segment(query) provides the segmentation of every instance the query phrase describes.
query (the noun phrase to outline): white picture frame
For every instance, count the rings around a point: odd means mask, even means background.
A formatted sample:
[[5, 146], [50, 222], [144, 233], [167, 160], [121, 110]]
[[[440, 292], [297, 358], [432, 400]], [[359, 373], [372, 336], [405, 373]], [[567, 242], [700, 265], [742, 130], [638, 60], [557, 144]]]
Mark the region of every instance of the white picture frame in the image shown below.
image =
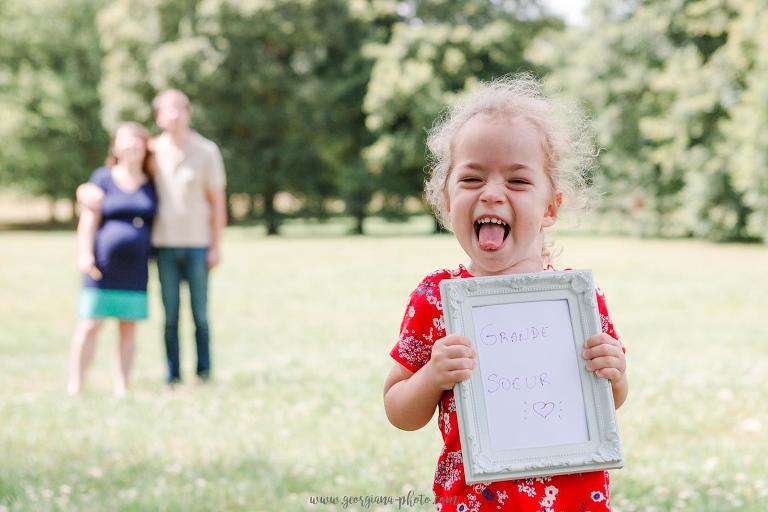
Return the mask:
[[586, 362], [581, 356], [586, 339], [601, 331], [594, 281], [590, 270], [568, 270], [488, 277], [445, 279], [440, 284], [446, 333], [468, 336], [476, 351], [479, 360], [469, 380], [457, 384], [454, 389], [465, 474], [467, 484], [619, 468], [623, 466], [623, 457], [610, 382], [585, 369]]

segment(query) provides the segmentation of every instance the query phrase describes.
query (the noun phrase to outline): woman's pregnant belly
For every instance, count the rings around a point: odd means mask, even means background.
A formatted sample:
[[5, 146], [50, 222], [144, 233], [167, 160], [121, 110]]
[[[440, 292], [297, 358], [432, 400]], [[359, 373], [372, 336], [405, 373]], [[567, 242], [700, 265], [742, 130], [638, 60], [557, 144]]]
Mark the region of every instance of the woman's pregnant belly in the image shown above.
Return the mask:
[[140, 218], [135, 218], [139, 220], [125, 220], [115, 219], [107, 220], [101, 227], [97, 235], [96, 248], [96, 259], [99, 266], [107, 265], [112, 262], [119, 261], [136, 263], [143, 262], [147, 257], [149, 250], [149, 229], [143, 223]]

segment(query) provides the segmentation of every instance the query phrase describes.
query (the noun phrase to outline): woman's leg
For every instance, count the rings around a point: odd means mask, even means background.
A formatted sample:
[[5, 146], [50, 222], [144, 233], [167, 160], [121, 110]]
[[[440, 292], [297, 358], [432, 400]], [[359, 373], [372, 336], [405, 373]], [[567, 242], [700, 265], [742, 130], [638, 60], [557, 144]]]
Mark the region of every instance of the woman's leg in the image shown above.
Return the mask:
[[87, 371], [93, 359], [95, 349], [96, 339], [102, 323], [102, 319], [81, 319], [77, 327], [73, 338], [70, 356], [70, 369], [69, 380], [67, 388], [68, 393], [72, 395], [78, 394], [81, 391]]
[[133, 365], [135, 350], [135, 334], [136, 322], [121, 320], [119, 323], [119, 340], [117, 356], [117, 363], [118, 369], [115, 387], [115, 394], [121, 396], [126, 393], [130, 380], [130, 376]]

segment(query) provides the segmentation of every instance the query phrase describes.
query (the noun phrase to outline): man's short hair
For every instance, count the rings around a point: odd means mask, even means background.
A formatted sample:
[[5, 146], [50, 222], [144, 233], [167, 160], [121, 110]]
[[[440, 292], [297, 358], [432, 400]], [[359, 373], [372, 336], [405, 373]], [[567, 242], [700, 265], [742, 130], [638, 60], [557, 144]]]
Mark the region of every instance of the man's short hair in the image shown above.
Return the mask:
[[177, 89], [165, 89], [156, 95], [152, 102], [153, 110], [156, 116], [160, 103], [167, 98], [171, 97], [175, 97], [180, 98], [183, 102], [187, 109], [191, 111], [190, 101], [187, 95], [181, 91]]

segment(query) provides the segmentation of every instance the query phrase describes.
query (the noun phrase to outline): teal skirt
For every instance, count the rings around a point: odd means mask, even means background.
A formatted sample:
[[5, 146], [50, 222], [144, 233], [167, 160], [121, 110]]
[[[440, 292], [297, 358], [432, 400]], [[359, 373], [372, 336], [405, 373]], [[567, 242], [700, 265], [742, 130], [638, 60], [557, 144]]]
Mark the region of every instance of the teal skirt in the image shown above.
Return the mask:
[[86, 319], [114, 317], [123, 320], [142, 320], [148, 317], [147, 291], [120, 290], [85, 287], [81, 291], [79, 299], [79, 318]]

